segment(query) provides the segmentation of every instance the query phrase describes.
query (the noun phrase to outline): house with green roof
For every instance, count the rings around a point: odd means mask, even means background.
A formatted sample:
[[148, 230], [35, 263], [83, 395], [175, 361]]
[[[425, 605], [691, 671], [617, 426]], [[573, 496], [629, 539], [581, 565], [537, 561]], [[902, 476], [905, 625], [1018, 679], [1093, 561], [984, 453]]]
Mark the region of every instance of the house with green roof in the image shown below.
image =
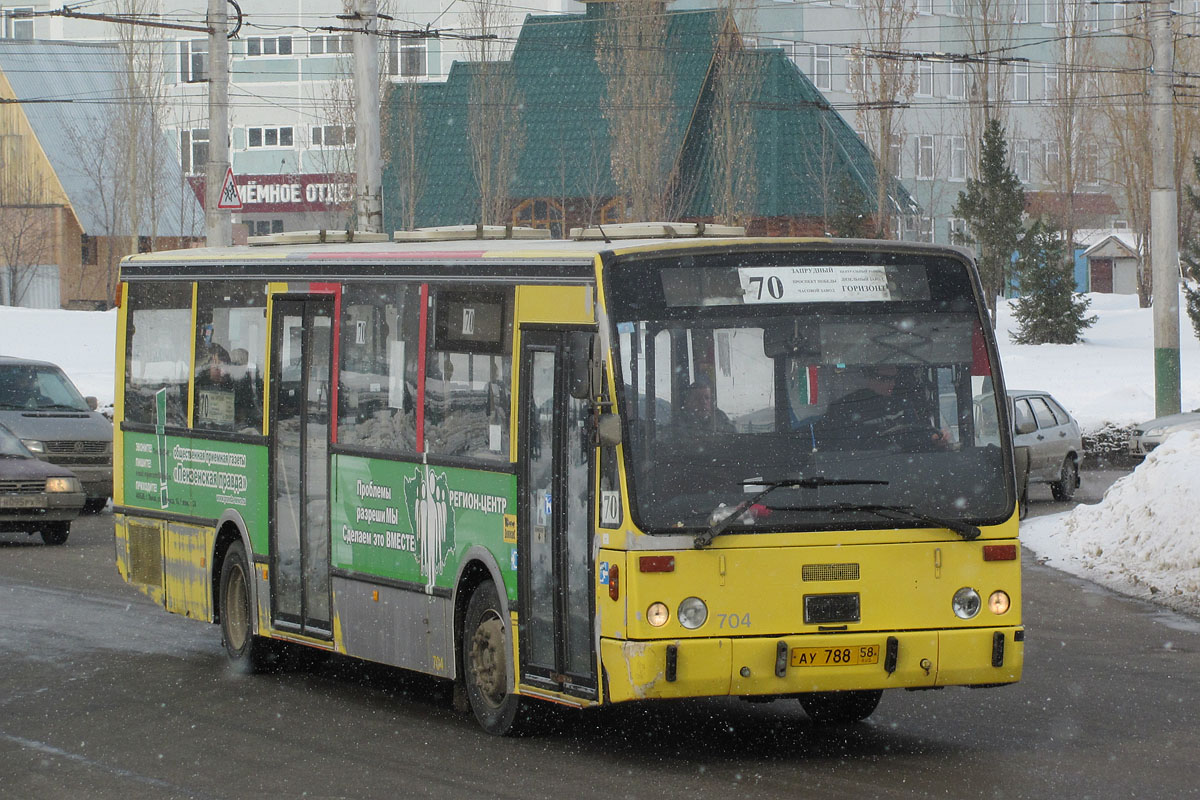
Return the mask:
[[[558, 236], [569, 226], [627, 221], [627, 204], [613, 178], [608, 81], [596, 54], [614, 5], [593, 1], [582, 15], [528, 15], [508, 61], [489, 63], [487, 69], [511, 83], [519, 148], [507, 177], [509, 215], [503, 222], [551, 229]], [[744, 202], [751, 232], [778, 235], [820, 235], [829, 231], [831, 218], [848, 212], [865, 220], [874, 213], [877, 181], [874, 160], [867, 146], [782, 50], [741, 48], [726, 56], [741, 60], [736, 73], [755, 85], [746, 104], [751, 115], [741, 160], [754, 174], [750, 199]], [[412, 202], [412, 221], [416, 227], [480, 222], [480, 192], [473, 167], [470, 131], [472, 84], [482, 67], [477, 63], [455, 62], [444, 84], [392, 85], [385, 100], [383, 193], [385, 224], [389, 229], [405, 227], [407, 203]], [[663, 80], [671, 82], [662, 107], [675, 219], [708, 222], [716, 218], [713, 124], [720, 42], [738, 38], [721, 35], [725, 17], [719, 10], [667, 12]], [[916, 205], [898, 182], [888, 181], [888, 198], [897, 214], [916, 213]], [[396, 144], [410, 137], [409, 153]]]

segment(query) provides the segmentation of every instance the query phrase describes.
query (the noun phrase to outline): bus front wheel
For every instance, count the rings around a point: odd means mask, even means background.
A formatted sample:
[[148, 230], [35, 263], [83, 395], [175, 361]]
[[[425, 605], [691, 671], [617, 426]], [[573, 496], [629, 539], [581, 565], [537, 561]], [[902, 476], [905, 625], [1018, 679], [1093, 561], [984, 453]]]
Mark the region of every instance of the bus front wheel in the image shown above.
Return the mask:
[[814, 723], [831, 725], [856, 723], [865, 719], [872, 714], [880, 702], [882, 690], [862, 690], [858, 691], [818, 692], [800, 695], [799, 701], [805, 712]]
[[249, 674], [261, 671], [265, 668], [269, 653], [270, 641], [255, 636], [253, 630], [254, 610], [251, 604], [250, 582], [252, 578], [244, 547], [240, 541], [235, 541], [229, 546], [222, 565], [219, 595], [220, 620], [223, 644], [231, 662], [238, 671]]
[[511, 677], [512, 662], [510, 624], [506, 618], [494, 583], [488, 579], [475, 588], [468, 603], [462, 634], [463, 675], [469, 704], [479, 724], [489, 733], [502, 736], [527, 734], [534, 727], [532, 702], [513, 693], [514, 682]]

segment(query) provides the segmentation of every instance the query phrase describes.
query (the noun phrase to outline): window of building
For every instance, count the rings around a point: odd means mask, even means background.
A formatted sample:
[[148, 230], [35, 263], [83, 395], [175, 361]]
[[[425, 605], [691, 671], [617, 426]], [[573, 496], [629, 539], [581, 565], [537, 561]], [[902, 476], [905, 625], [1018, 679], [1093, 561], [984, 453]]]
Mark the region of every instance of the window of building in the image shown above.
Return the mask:
[[891, 167], [895, 172], [895, 177], [902, 177], [901, 173], [903, 140], [902, 135], [894, 133], [890, 135], [889, 158]]
[[1098, 3], [1093, 2], [1085, 4], [1084, 11], [1084, 31], [1096, 31], [1099, 27], [1099, 9], [1100, 7]]
[[1044, 83], [1044, 97], [1049, 100], [1058, 99], [1060, 85], [1058, 67], [1055, 65], [1046, 64], [1044, 67], [1043, 79]]
[[246, 38], [246, 57], [273, 56], [290, 56], [292, 52], [292, 41], [290, 36], [268, 37], [251, 36]]
[[248, 230], [249, 235], [258, 236], [264, 236], [284, 232], [283, 219], [276, 219], [274, 220], [255, 220], [247, 222]]
[[347, 54], [353, 52], [353, 43], [351, 37], [347, 35], [314, 35], [309, 37], [309, 51], [311, 55], [334, 54]]
[[950, 243], [961, 244], [968, 241], [966, 221], [964, 219], [952, 217], [948, 219], [948, 234]]
[[814, 86], [819, 90], [828, 91], [832, 89], [832, 63], [830, 45], [813, 45], [812, 50], [812, 68], [811, 75]]
[[350, 125], [326, 125], [322, 126], [312, 126], [311, 131], [311, 144], [315, 147], [334, 147], [353, 146], [355, 142], [354, 126]]
[[966, 137], [956, 135], [949, 137], [950, 159], [950, 180], [961, 181], [965, 180], [967, 176], [966, 161]]
[[860, 51], [851, 51], [845, 58], [847, 74], [847, 91], [851, 93], [863, 93], [867, 87], [866, 60]]
[[1100, 149], [1098, 143], [1084, 143], [1080, 148], [1080, 181], [1085, 184], [1095, 185], [1101, 183], [1101, 176]]
[[186, 83], [207, 81], [208, 43], [205, 39], [179, 41], [179, 81]]
[[925, 180], [932, 179], [934, 175], [934, 135], [917, 135], [915, 142], [915, 178]]
[[1028, 102], [1029, 98], [1029, 72], [1028, 65], [1024, 64], [1018, 64], [1013, 67], [1013, 100], [1016, 102]]
[[4, 38], [20, 40], [32, 40], [34, 36], [34, 7], [14, 7], [3, 10], [4, 23]]
[[154, 425], [158, 421], [157, 396], [160, 391], [165, 394], [165, 418], [162, 424], [183, 427], [187, 420], [187, 393], [191, 359], [192, 286], [190, 282], [130, 282], [125, 301], [128, 307], [127, 362], [125, 392], [125, 419], [130, 422]]
[[1013, 171], [1017, 178], [1024, 183], [1029, 182], [1031, 178], [1030, 171], [1030, 143], [1028, 139], [1017, 138], [1013, 140]]
[[294, 143], [293, 127], [289, 126], [281, 127], [247, 127], [247, 144], [248, 148], [271, 147], [292, 147]]
[[912, 241], [933, 243], [933, 218], [928, 216], [910, 215], [904, 217], [904, 233], [902, 238], [906, 241]]
[[1061, 164], [1059, 142], [1055, 140], [1051, 140], [1044, 143], [1043, 175], [1046, 181], [1052, 183], [1057, 183], [1060, 177]]
[[1058, 3], [1062, 0], [1044, 0], [1043, 9], [1043, 25], [1056, 26], [1059, 20], [1059, 8]]
[[949, 72], [948, 98], [953, 99], [964, 99], [966, 95], [966, 68], [965, 64], [959, 63], [950, 63]]
[[81, 234], [81, 265], [86, 266], [92, 266], [97, 265], [99, 260], [98, 251], [98, 238], [86, 234]]
[[418, 343], [420, 315], [420, 290], [418, 284], [370, 283], [345, 285], [341, 304], [342, 313], [338, 410], [338, 440], [340, 444], [378, 451], [416, 452], [416, 390], [418, 374]]
[[966, 0], [946, 0], [946, 14], [950, 16], [960, 16], [963, 12], [963, 5]]
[[1015, 0], [1013, 18], [1013, 23], [1024, 23], [1029, 21], [1029, 0]]
[[934, 90], [934, 68], [932, 63], [927, 61], [917, 61], [917, 76], [918, 78], [916, 92], [917, 96], [922, 97], [932, 97]]
[[413, 38], [401, 36], [388, 38], [387, 63], [387, 72], [388, 76], [413, 77], [423, 77], [427, 75], [427, 40], [423, 38]]
[[263, 415], [263, 378], [266, 361], [266, 302], [265, 283], [250, 281], [200, 283], [197, 290], [195, 357], [195, 397], [194, 428], [249, 434], [261, 434]]
[[509, 452], [511, 362], [512, 290], [455, 290], [442, 288], [435, 291], [432, 298], [433, 330], [426, 357], [425, 441], [428, 453], [448, 456], [459, 456], [508, 462]]
[[932, 15], [933, 11], [933, 0], [916, 0], [916, 7], [918, 14], [927, 15]]
[[180, 131], [180, 146], [181, 166], [184, 174], [198, 174], [204, 172], [208, 157], [209, 134], [208, 129], [187, 129]]

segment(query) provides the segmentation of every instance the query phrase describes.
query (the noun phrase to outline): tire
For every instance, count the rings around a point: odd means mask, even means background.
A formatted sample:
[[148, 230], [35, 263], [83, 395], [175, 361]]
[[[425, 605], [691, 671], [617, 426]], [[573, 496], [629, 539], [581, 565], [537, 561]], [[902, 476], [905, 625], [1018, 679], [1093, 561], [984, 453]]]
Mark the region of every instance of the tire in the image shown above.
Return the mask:
[[227, 549], [222, 567], [219, 588], [219, 605], [222, 642], [231, 663], [237, 671], [246, 674], [261, 672], [266, 668], [273, 652], [270, 640], [254, 635], [255, 610], [251, 605], [250, 582], [252, 578], [244, 547], [240, 541], [235, 541]]
[[108, 502], [108, 497], [90, 497], [85, 500], [82, 511], [83, 514], [92, 515], [97, 514], [104, 510]]
[[804, 710], [813, 722], [820, 725], [838, 725], [855, 723], [864, 720], [874, 712], [880, 701], [883, 690], [862, 690], [860, 691], [818, 692], [801, 695], [799, 701]]
[[49, 523], [41, 529], [40, 534], [45, 544], [52, 546], [57, 546], [65, 544], [68, 538], [70, 530], [70, 522], [60, 522], [58, 523]]
[[510, 624], [505, 615], [494, 583], [488, 579], [476, 587], [468, 603], [462, 633], [462, 671], [468, 703], [481, 727], [488, 733], [499, 736], [517, 736], [533, 732], [537, 726], [537, 702], [515, 694], [513, 690]]
[[1078, 464], [1072, 457], [1068, 456], [1064, 461], [1060, 471], [1060, 480], [1050, 483], [1053, 498], [1057, 501], [1071, 501], [1079, 484]]

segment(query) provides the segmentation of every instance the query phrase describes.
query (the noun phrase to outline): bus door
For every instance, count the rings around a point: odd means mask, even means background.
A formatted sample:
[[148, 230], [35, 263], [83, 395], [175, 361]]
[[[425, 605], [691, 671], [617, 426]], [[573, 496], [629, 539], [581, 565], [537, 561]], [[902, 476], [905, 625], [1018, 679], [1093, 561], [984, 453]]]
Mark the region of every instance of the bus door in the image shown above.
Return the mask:
[[597, 684], [592, 632], [591, 517], [591, 456], [593, 452], [588, 425], [589, 403], [570, 396], [566, 358], [568, 331], [527, 330], [522, 331], [519, 482], [520, 487], [518, 563], [520, 595], [519, 608], [522, 681], [578, 696], [595, 697]]
[[331, 414], [332, 321], [335, 307], [332, 298], [278, 298], [273, 299], [270, 428], [271, 464], [270, 576], [274, 627], [323, 638], [331, 637], [328, 460]]

